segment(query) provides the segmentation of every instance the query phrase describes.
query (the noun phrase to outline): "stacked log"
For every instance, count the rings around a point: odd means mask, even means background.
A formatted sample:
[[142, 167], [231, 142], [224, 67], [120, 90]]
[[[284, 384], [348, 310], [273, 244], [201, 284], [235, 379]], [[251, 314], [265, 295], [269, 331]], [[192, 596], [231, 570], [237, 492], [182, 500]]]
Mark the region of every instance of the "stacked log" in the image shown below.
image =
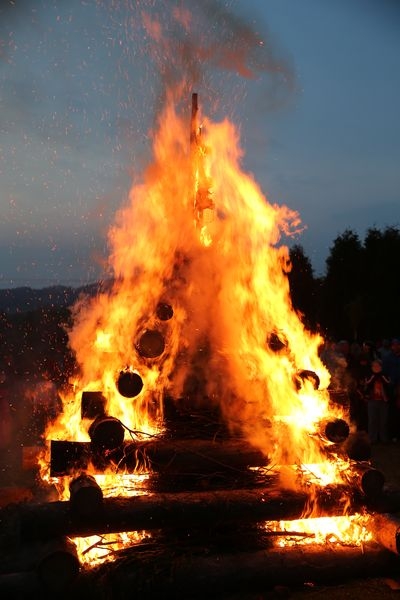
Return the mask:
[[[309, 497], [306, 492], [282, 491], [276, 485], [265, 489], [218, 490], [211, 492], [185, 492], [136, 496], [131, 498], [120, 497], [103, 499], [97, 506], [96, 510], [82, 514], [79, 510], [71, 510], [71, 502], [63, 501], [35, 504], [23, 504], [18, 506], [13, 514], [13, 518], [17, 520], [19, 534], [23, 540], [33, 540], [64, 536], [87, 536], [102, 533], [149, 530], [170, 528], [177, 524], [181, 527], [201, 527], [210, 522], [215, 525], [225, 523], [253, 523], [272, 520], [294, 520], [302, 518], [308, 509]], [[333, 488], [321, 490], [317, 499], [321, 516], [339, 516], [343, 514], [343, 506], [340, 501], [347, 491], [349, 512], [358, 512], [365, 504], [365, 499], [354, 496], [353, 489], [336, 486]], [[381, 498], [381, 511], [386, 512], [387, 505]], [[4, 521], [8, 516], [0, 510], [0, 520]], [[400, 503], [398, 498], [398, 510], [400, 510]]]
[[171, 547], [163, 554], [155, 555], [153, 548], [147, 553], [138, 551], [131, 557], [125, 555], [122, 561], [87, 576], [96, 590], [96, 583], [101, 578], [103, 591], [112, 590], [113, 596], [123, 599], [131, 598], [132, 589], [138, 597], [148, 599], [161, 597], [168, 600], [194, 600], [207, 598], [213, 600], [254, 597], [288, 597], [290, 588], [312, 582], [313, 586], [335, 584], [351, 580], [390, 575], [399, 568], [399, 558], [376, 544], [371, 543], [358, 547], [341, 546], [333, 548], [328, 546], [301, 548], [289, 547], [284, 550], [275, 548], [245, 552], [216, 552], [211, 554], [199, 551], [171, 552]]

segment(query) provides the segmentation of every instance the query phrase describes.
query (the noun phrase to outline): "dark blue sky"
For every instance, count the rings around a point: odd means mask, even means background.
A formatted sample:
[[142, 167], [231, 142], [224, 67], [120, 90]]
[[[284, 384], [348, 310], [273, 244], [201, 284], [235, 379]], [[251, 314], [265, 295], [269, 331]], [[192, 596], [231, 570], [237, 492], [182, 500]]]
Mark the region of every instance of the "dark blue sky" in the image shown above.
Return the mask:
[[[38, 287], [59, 283], [75, 285], [95, 280], [101, 272], [101, 260], [107, 256], [106, 232], [116, 210], [125, 201], [132, 181], [138, 180], [149, 157], [150, 141], [148, 135], [156, 110], [160, 82], [149, 41], [140, 25], [138, 8], [165, 15], [176, 3], [192, 9], [196, 2], [150, 0], [139, 2], [122, 1], [113, 3], [90, 0], [34, 0], [0, 4], [0, 287], [27, 285]], [[228, 69], [223, 78], [214, 64], [207, 70], [207, 90], [198, 82], [204, 112], [213, 118], [231, 117], [241, 130], [245, 169], [253, 173], [270, 202], [284, 204], [298, 211], [307, 230], [294, 241], [303, 245], [317, 274], [323, 272], [328, 251], [335, 237], [349, 227], [363, 237], [368, 227], [400, 226], [400, 10], [395, 0], [240, 0], [220, 3], [204, 0], [201, 30], [240, 51], [229, 31], [252, 31], [264, 44], [264, 55], [253, 55], [254, 78], [247, 79]], [[266, 69], [257, 69], [259, 57]]]

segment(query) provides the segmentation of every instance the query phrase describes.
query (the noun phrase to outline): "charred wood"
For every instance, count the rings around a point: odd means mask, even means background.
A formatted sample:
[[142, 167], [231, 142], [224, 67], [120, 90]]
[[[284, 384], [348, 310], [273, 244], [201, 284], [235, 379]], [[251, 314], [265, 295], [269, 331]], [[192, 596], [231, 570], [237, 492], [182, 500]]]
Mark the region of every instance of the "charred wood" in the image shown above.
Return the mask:
[[72, 583], [79, 573], [80, 567], [75, 544], [66, 537], [57, 536], [55, 537], [49, 537], [46, 541], [36, 540], [31, 540], [30, 542], [16, 545], [13, 550], [2, 556], [0, 572], [3, 576], [19, 573], [35, 573], [39, 584], [46, 590], [61, 590]]
[[93, 512], [98, 512], [102, 509], [103, 503], [103, 493], [95, 478], [87, 474], [81, 474], [70, 482], [69, 488], [70, 492], [70, 500], [69, 500], [71, 509], [74, 513], [81, 516], [85, 516], [89, 515]]
[[91, 424], [88, 431], [91, 441], [92, 448], [94, 453], [101, 453], [114, 450], [121, 447], [124, 441], [125, 430], [120, 420], [109, 416], [105, 416], [103, 417], [99, 417], [94, 421]]
[[100, 473], [110, 466], [115, 465], [121, 470], [132, 472], [136, 470], [148, 471], [153, 470], [165, 473], [212, 473], [216, 471], [244, 470], [250, 467], [265, 466], [268, 462], [268, 458], [244, 441], [236, 440], [217, 442], [205, 440], [160, 440], [145, 442], [125, 442], [122, 447], [110, 452], [100, 452], [88, 442], [75, 442], [51, 440], [50, 474], [54, 477], [63, 476], [78, 470], [85, 470], [91, 460]]
[[379, 470], [374, 468], [358, 466], [358, 474], [353, 478], [354, 483], [358, 485], [360, 490], [363, 492], [368, 499], [373, 501], [378, 499], [382, 496], [384, 488], [385, 480], [384, 474]]
[[369, 523], [369, 527], [375, 538], [380, 544], [395, 554], [400, 554], [400, 520], [399, 516], [385, 513], [387, 514], [376, 514], [372, 516]]
[[121, 561], [117, 561], [106, 569], [90, 574], [94, 585], [103, 573], [102, 585], [108, 587], [121, 599], [131, 598], [132, 590], [141, 598], [146, 600], [157, 597], [173, 600], [212, 599], [248, 597], [249, 594], [267, 594], [276, 586], [283, 586], [286, 590], [292, 586], [303, 585], [305, 581], [311, 581], [318, 585], [336, 584], [350, 579], [393, 574], [399, 567], [399, 558], [375, 544], [369, 543], [359, 547], [318, 545], [305, 548], [290, 547], [283, 549], [271, 549], [246, 552], [214, 553], [210, 555], [187, 551], [183, 553], [168, 551], [155, 556], [152, 551], [147, 557], [142, 551], [131, 558], [127, 555]]
[[131, 371], [128, 369], [126, 370], [120, 371], [116, 384], [119, 393], [123, 396], [127, 398], [133, 398], [140, 394], [143, 388], [143, 381], [141, 377], [137, 372]]
[[[308, 506], [309, 496], [305, 493], [268, 489], [239, 490], [204, 492], [187, 492], [130, 497], [104, 498], [102, 509], [84, 516], [75, 513], [71, 509], [69, 502], [55, 502], [36, 504], [17, 505], [13, 518], [17, 520], [21, 538], [25, 540], [45, 539], [56, 536], [87, 536], [99, 533], [160, 529], [174, 526], [185, 527], [200, 526], [212, 522], [215, 526], [228, 523], [247, 522], [252, 523], [267, 520], [289, 520], [301, 518]], [[343, 514], [343, 506], [341, 500], [345, 489], [337, 487], [329, 490], [325, 489], [319, 493], [318, 502], [321, 515], [330, 516]], [[362, 504], [349, 493], [349, 500], [353, 511], [359, 510]], [[8, 517], [0, 512], [0, 522]]]
[[341, 444], [349, 437], [350, 431], [349, 426], [346, 421], [342, 419], [336, 418], [337, 419], [327, 420], [320, 423], [320, 427], [321, 435], [325, 438], [330, 442], [337, 444]]
[[105, 416], [106, 399], [102, 392], [98, 391], [83, 391], [81, 397], [81, 419], [95, 419], [99, 417]]

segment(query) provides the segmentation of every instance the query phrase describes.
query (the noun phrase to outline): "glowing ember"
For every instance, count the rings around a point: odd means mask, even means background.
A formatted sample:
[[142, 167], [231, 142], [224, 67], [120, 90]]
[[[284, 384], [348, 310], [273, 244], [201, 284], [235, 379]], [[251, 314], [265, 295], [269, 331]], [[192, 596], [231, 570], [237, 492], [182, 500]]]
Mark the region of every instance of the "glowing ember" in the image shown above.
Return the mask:
[[373, 539], [371, 532], [367, 528], [369, 516], [359, 514], [346, 517], [327, 517], [311, 518], [290, 521], [266, 522], [264, 527], [267, 532], [274, 532], [278, 534], [276, 541], [276, 545], [280, 547], [297, 545], [324, 544], [329, 544], [330, 546], [341, 545], [346, 545], [359, 546]]
[[105, 562], [114, 560], [116, 553], [122, 550], [142, 542], [148, 535], [144, 532], [123, 532], [116, 534], [107, 534], [85, 537], [87, 538], [73, 538], [73, 541], [76, 545], [80, 560], [83, 565], [94, 566]]

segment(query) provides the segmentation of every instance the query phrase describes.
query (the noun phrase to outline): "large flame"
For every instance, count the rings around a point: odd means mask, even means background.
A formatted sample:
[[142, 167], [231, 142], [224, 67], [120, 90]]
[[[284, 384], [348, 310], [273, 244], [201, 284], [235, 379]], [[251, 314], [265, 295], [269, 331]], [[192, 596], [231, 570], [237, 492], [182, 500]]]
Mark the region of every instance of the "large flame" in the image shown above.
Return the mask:
[[[107, 413], [119, 419], [131, 429], [150, 433], [157, 431], [162, 415], [162, 400], [165, 393], [171, 394], [179, 403], [187, 378], [192, 374], [200, 381], [202, 394], [219, 406], [232, 430], [239, 430], [256, 446], [278, 463], [316, 463], [322, 461], [321, 446], [317, 435], [319, 423], [329, 417], [343, 417], [338, 408], [333, 411], [327, 390], [330, 375], [317, 354], [322, 338], [307, 331], [291, 303], [287, 273], [290, 267], [287, 247], [279, 246], [280, 234], [299, 230], [299, 214], [285, 207], [270, 204], [252, 177], [241, 170], [240, 161], [242, 155], [235, 126], [230, 122], [214, 123], [204, 117], [196, 153], [189, 149], [187, 114], [179, 117], [170, 98], [161, 116], [154, 142], [154, 161], [146, 171], [143, 183], [132, 188], [127, 206], [120, 210], [109, 235], [111, 247], [110, 264], [114, 277], [113, 288], [91, 300], [85, 299], [74, 307], [74, 325], [68, 337], [81, 371], [74, 385], [76, 393], [65, 398], [63, 416], [48, 432], [48, 436], [79, 440], [88, 438], [77, 411], [82, 390], [101, 390], [107, 398]], [[144, 359], [137, 353], [137, 341], [143, 331], [159, 329], [165, 339], [165, 352], [153, 360]], [[123, 398], [118, 392], [115, 379], [123, 368], [139, 373], [145, 385], [135, 400]], [[157, 319], [156, 307], [161, 300], [173, 306], [173, 319], [163, 322]], [[298, 378], [301, 371], [313, 371], [321, 381], [318, 390], [311, 380]], [[195, 202], [200, 193], [209, 198], [208, 203]]]
[[[160, 433], [163, 427], [163, 400], [166, 394], [179, 404], [187, 395], [187, 381], [196, 380], [189, 399], [195, 407], [207, 402], [218, 408], [233, 434], [239, 434], [264, 453], [267, 460], [278, 465], [311, 465], [319, 486], [342, 482], [346, 466], [334, 456], [328, 457], [321, 439], [321, 424], [328, 419], [343, 418], [342, 409], [331, 404], [327, 389], [331, 377], [317, 354], [323, 338], [306, 330], [291, 301], [287, 274], [290, 268], [288, 247], [280, 245], [280, 237], [299, 231], [300, 221], [297, 213], [284, 206], [272, 205], [263, 194], [253, 177], [241, 169], [242, 152], [236, 127], [227, 120], [217, 123], [194, 112], [201, 125], [189, 131], [189, 112], [178, 115], [172, 94], [165, 103], [154, 138], [154, 158], [144, 175], [143, 182], [131, 189], [128, 202], [118, 213], [109, 234], [111, 252], [109, 260], [113, 279], [112, 288], [91, 299], [85, 298], [76, 304], [69, 339], [80, 369], [70, 392], [65, 394], [62, 414], [47, 430], [46, 439], [89, 440], [87, 423], [80, 413], [82, 391], [101, 391], [106, 399], [106, 413], [123, 422], [128, 435], [148, 436]], [[165, 343], [163, 351], [148, 359], [137, 350], [140, 337], [145, 331], [158, 331]], [[122, 396], [116, 384], [120, 372], [136, 373], [143, 381], [143, 388], [133, 399]], [[127, 495], [127, 481], [110, 472], [114, 492]], [[173, 317], [164, 321], [156, 314], [160, 301], [172, 307]], [[42, 472], [44, 478], [49, 459], [45, 456]], [[294, 477], [285, 481], [285, 485], [297, 485]], [[302, 373], [314, 374], [316, 378], [302, 377]], [[61, 496], [65, 497], [68, 489], [64, 484]]]

